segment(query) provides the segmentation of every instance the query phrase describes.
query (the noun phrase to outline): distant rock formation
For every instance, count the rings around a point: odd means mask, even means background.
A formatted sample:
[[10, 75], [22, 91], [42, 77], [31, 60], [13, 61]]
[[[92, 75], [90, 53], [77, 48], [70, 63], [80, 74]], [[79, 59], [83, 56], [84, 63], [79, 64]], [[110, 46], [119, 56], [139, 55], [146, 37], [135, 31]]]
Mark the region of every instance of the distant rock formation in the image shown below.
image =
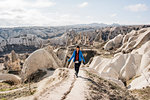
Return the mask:
[[74, 45], [78, 45], [82, 44], [87, 45], [93, 45], [93, 43], [102, 42], [104, 42], [114, 38], [115, 37], [120, 34], [123, 36], [132, 31], [132, 30], [136, 30], [136, 31], [141, 29], [144, 28], [150, 27], [149, 25], [135, 25], [131, 26], [121, 26], [107, 27], [101, 28], [101, 27], [97, 29], [93, 30], [88, 29], [88, 31], [76, 31], [76, 29], [72, 29], [66, 32], [62, 35], [59, 37], [57, 37], [50, 39], [52, 45], [63, 45], [67, 46]]
[[5, 55], [5, 53], [9, 53], [13, 50], [15, 50], [17, 52], [28, 52], [36, 50], [38, 48], [42, 47], [43, 43], [44, 45], [44, 40], [34, 35], [28, 34], [26, 35], [20, 35], [16, 37], [8, 37], [8, 39], [4, 39], [4, 40], [0, 42], [0, 50], [1, 54], [0, 55], [4, 53]]
[[9, 53], [13, 50], [18, 53], [32, 52], [42, 47], [47, 44], [50, 44], [54, 46], [59, 46], [57, 45], [66, 46], [74, 45], [76, 44], [93, 45], [93, 43], [108, 41], [108, 40], [112, 39], [118, 35], [118, 34], [125, 35], [133, 30], [138, 30], [142, 28], [150, 27], [150, 25], [142, 25], [124, 26], [114, 25], [106, 26], [101, 27], [101, 25], [96, 26], [86, 25], [74, 25], [76, 26], [72, 26], [52, 27], [32, 27], [8, 28], [1, 28], [0, 33], [0, 55], [7, 54], [5, 53]]
[[[20, 69], [21, 71], [21, 65], [22, 67], [21, 62], [23, 62], [23, 60], [19, 58], [20, 56], [16, 53], [15, 52], [13, 49], [10, 54], [8, 54], [3, 57], [4, 59], [4, 67], [6, 68], [3, 68], [9, 72], [14, 71], [15, 71], [19, 73]], [[23, 54], [22, 53], [22, 55], [23, 55]]]
[[115, 37], [116, 38], [110, 40], [105, 44], [104, 49], [109, 51], [110, 50], [115, 49], [116, 51], [114, 52], [122, 52], [127, 53], [132, 51], [133, 49], [141, 47], [141, 45], [142, 45], [148, 41], [150, 40], [150, 28], [143, 28], [143, 29], [136, 31], [134, 30], [127, 34], [123, 36], [124, 35], [119, 35]]
[[12, 50], [11, 53], [11, 61], [14, 62], [18, 59], [18, 58], [14, 50]]
[[115, 37], [120, 34], [123, 35], [125, 35], [133, 30], [135, 30], [136, 31], [141, 29], [144, 28], [150, 27], [150, 25], [135, 25], [131, 26], [124, 26], [110, 27], [103, 28], [96, 31], [97, 32], [97, 36], [95, 38], [96, 43], [97, 41], [101, 42], [99, 41], [107, 41], [114, 38]]

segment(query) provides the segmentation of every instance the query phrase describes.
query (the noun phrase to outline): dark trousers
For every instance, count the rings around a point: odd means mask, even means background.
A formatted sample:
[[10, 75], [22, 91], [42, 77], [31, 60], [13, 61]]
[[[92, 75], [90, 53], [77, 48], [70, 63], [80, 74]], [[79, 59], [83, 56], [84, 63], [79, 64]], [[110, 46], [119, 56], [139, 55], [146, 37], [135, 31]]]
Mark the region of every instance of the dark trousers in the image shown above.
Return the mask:
[[81, 60], [79, 63], [75, 63], [75, 69], [77, 76], [78, 74], [81, 63]]

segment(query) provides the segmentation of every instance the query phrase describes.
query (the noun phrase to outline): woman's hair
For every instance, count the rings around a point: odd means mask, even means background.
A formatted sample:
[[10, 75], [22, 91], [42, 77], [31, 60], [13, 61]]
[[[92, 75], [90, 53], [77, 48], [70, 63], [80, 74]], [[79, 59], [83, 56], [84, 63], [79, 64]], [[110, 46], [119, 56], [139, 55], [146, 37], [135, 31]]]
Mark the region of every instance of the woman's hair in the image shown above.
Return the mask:
[[76, 47], [80, 49], [80, 47], [78, 46]]

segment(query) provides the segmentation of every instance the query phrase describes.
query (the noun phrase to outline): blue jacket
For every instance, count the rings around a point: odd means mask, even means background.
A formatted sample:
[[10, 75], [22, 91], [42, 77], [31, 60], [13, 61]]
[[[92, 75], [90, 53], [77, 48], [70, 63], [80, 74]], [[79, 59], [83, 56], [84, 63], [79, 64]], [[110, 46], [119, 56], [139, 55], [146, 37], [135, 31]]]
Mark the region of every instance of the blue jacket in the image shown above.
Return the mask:
[[[85, 60], [83, 56], [81, 51], [79, 49], [79, 61], [82, 61], [82, 58], [85, 63]], [[76, 51], [75, 49], [72, 56], [68, 61], [71, 61], [73, 57], [73, 59], [74, 63], [75, 61], [75, 57]]]

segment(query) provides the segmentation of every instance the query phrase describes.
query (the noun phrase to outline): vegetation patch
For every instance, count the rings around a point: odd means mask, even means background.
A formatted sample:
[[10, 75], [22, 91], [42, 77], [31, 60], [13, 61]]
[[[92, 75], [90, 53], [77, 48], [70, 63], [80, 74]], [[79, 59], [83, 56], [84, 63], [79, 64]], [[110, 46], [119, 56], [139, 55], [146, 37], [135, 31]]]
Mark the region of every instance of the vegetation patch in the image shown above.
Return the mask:
[[18, 86], [16, 85], [10, 85], [9, 83], [1, 82], [0, 85], [0, 91], [8, 91], [13, 90], [18, 88]]
[[[19, 98], [25, 96], [33, 95], [35, 93], [36, 89], [36, 86], [35, 88], [34, 84], [31, 83], [30, 88], [30, 90], [28, 84], [20, 85], [12, 85], [12, 86], [6, 83], [0, 83], [0, 100], [13, 100], [17, 98]], [[13, 90], [15, 91], [10, 91]]]
[[145, 87], [147, 88], [140, 89], [136, 89], [131, 91], [133, 94], [142, 100], [150, 100], [150, 87]]

